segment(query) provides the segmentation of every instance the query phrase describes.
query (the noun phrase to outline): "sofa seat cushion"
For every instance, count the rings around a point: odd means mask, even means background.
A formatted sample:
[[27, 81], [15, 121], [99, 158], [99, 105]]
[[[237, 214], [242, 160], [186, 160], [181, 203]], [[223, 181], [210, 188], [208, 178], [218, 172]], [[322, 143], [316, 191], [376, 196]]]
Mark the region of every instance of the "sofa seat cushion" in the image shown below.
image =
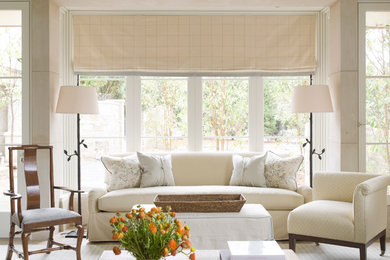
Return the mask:
[[268, 210], [291, 210], [304, 203], [304, 197], [296, 192], [290, 190], [273, 188], [266, 188], [239, 186], [221, 186], [165, 186], [142, 188], [134, 188], [111, 191], [107, 193], [98, 199], [98, 209], [102, 211], [114, 212], [119, 211], [123, 212], [131, 210], [132, 206], [138, 204], [145, 204], [152, 203], [157, 194], [163, 195], [168, 194], [242, 194], [246, 197], [247, 203], [258, 203], [263, 205]]
[[354, 241], [353, 207], [352, 203], [346, 202], [323, 200], [316, 200], [302, 205], [290, 212], [287, 223], [288, 227], [288, 233], [325, 238], [347, 241]]

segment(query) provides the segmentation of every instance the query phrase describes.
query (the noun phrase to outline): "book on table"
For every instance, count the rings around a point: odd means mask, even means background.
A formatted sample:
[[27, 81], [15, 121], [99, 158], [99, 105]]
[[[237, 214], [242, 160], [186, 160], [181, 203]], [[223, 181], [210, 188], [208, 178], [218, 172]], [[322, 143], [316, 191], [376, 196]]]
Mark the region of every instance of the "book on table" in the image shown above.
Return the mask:
[[255, 260], [253, 259], [262, 260], [285, 260], [285, 254], [279, 246], [276, 241], [228, 241], [228, 245], [229, 249], [227, 250], [222, 250], [220, 254], [221, 256], [221, 260]]

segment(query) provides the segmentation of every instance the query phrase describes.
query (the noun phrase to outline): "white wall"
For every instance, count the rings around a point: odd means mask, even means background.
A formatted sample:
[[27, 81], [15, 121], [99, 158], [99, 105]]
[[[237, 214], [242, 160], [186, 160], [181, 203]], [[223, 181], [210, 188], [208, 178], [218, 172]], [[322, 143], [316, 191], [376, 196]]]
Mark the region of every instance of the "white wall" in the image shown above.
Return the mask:
[[329, 76], [330, 87], [335, 111], [330, 116], [330, 142], [329, 153], [333, 155], [330, 158], [329, 170], [358, 171], [358, 115], [359, 113], [358, 100], [358, 9], [357, 0], [339, 0], [332, 5], [330, 9], [330, 44], [329, 49], [330, 53]]

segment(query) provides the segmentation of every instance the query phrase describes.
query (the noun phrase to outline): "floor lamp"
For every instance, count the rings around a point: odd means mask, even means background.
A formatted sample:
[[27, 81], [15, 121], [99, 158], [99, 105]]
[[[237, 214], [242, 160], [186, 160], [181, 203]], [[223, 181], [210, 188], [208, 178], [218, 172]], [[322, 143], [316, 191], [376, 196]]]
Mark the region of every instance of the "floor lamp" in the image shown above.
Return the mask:
[[[57, 104], [56, 112], [59, 113], [73, 114], [77, 114], [77, 150], [75, 150], [73, 154], [69, 154], [65, 149], [64, 152], [67, 157], [67, 161], [70, 161], [73, 156], [76, 156], [78, 160], [77, 163], [77, 174], [78, 190], [82, 189], [81, 188], [81, 144], [87, 149], [87, 146], [84, 142], [84, 140], [80, 140], [80, 114], [98, 114], [99, 112], [98, 108], [97, 95], [96, 91], [94, 87], [68, 86], [61, 86]], [[78, 212], [81, 216], [81, 195], [82, 194], [78, 193]], [[72, 238], [74, 234], [68, 236]]]
[[318, 152], [313, 148], [313, 113], [324, 112], [333, 112], [333, 108], [328, 86], [326, 85], [311, 85], [309, 86], [298, 86], [294, 87], [293, 94], [293, 98], [292, 111], [296, 113], [310, 113], [310, 136], [303, 145], [304, 148], [308, 143], [310, 146], [309, 150], [310, 152], [310, 188], [313, 184], [313, 155], [317, 155], [320, 160], [325, 151], [325, 148]]

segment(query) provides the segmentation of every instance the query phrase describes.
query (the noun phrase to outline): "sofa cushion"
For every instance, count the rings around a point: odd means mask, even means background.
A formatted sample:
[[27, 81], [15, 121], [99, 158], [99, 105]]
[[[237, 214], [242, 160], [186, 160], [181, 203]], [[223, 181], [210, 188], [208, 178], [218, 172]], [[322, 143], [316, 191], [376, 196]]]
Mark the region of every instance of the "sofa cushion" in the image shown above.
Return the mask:
[[113, 212], [120, 211], [124, 212], [130, 210], [133, 205], [152, 203], [156, 194], [233, 194], [243, 194], [247, 200], [247, 203], [260, 203], [268, 210], [291, 210], [304, 203], [304, 197], [296, 192], [284, 189], [251, 187], [241, 186], [224, 186], [166, 186], [142, 188], [135, 188], [111, 191], [107, 193], [98, 199], [98, 206], [99, 210]]
[[243, 186], [262, 187], [266, 187], [266, 182], [264, 174], [265, 165], [265, 161], [267, 156], [267, 152], [263, 155], [250, 157], [245, 157], [240, 155], [234, 154], [233, 157], [233, 164], [234, 168], [232, 174], [229, 185], [236, 186]]
[[175, 185], [173, 176], [172, 172], [171, 155], [159, 155], [145, 154], [137, 151], [137, 156], [140, 164], [141, 172], [141, 182], [140, 186], [141, 188], [157, 186], [173, 186]]
[[138, 161], [137, 157], [133, 155], [133, 156], [122, 157], [102, 156], [101, 161], [106, 169], [108, 173], [108, 178], [107, 189], [108, 191], [117, 190], [121, 189], [128, 188], [140, 187], [141, 176], [141, 172]]
[[288, 233], [325, 238], [347, 241], [354, 241], [353, 207], [352, 203], [326, 200], [317, 200], [305, 204], [293, 210], [289, 215], [287, 224], [288, 226]]

